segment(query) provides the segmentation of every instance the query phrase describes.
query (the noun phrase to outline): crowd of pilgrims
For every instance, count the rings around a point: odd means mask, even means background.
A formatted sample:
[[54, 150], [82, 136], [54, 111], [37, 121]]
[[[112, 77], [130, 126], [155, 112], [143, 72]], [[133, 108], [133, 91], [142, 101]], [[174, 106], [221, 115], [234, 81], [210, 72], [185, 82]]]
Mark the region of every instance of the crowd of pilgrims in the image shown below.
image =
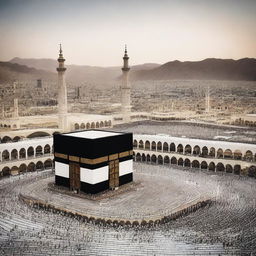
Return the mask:
[[193, 122], [180, 121], [176, 122], [175, 121], [163, 123], [163, 122], [145, 121], [141, 122], [117, 125], [109, 130], [113, 130], [127, 132], [132, 132], [135, 134], [167, 134], [171, 136], [178, 137], [184, 137], [184, 133], [188, 138], [205, 139], [213, 139], [215, 138], [219, 140], [218, 136], [225, 140], [239, 142], [243, 142], [256, 143], [256, 130], [251, 130], [245, 129], [242, 127], [230, 127], [219, 124], [219, 125], [203, 123]]
[[[253, 256], [256, 251], [256, 180], [248, 177], [225, 174], [211, 174], [191, 169], [179, 169], [180, 172], [194, 173], [196, 182], [201, 183], [207, 179], [217, 184], [213, 203], [207, 205], [190, 214], [173, 221], [162, 223], [153, 223], [149, 225], [121, 225], [117, 223], [106, 223], [93, 220], [85, 220], [76, 215], [67, 216], [62, 212], [55, 212], [51, 210], [29, 207], [18, 199], [21, 188], [34, 181], [54, 175], [51, 170], [39, 173], [29, 173], [15, 177], [4, 178], [0, 180], [0, 254], [7, 255], [149, 255], [192, 255], [236, 255], [243, 253]], [[170, 167], [145, 165], [137, 162], [134, 167], [140, 172], [144, 171], [152, 172], [157, 168], [157, 173], [170, 171]]]

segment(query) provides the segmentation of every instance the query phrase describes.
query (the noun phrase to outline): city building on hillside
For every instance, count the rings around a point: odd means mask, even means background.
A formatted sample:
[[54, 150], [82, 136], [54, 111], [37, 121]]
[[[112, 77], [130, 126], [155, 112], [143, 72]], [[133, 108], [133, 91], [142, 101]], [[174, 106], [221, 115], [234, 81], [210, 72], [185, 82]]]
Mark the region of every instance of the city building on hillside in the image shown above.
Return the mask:
[[133, 147], [133, 137], [132, 133], [126, 133], [98, 130], [86, 130], [86, 131], [57, 134], [54, 135], [54, 149], [55, 171], [55, 184], [67, 187], [74, 191], [78, 192], [82, 191], [86, 193], [94, 194], [109, 189], [114, 189], [133, 180], [133, 165], [132, 161]]

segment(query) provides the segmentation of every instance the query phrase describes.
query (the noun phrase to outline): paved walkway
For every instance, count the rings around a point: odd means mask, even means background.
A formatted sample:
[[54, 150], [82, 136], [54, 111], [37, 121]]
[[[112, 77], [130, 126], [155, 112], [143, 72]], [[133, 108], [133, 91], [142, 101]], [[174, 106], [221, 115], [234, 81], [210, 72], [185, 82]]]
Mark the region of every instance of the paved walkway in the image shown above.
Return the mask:
[[71, 211], [75, 211], [90, 217], [105, 218], [113, 220], [117, 219], [127, 221], [155, 220], [171, 214], [212, 196], [214, 194], [207, 191], [214, 191], [214, 185], [207, 185], [199, 182], [191, 181], [190, 175], [185, 175], [185, 173], [175, 171], [170, 168], [170, 172], [164, 173], [162, 175], [143, 172], [134, 173], [134, 180], [140, 184], [133, 189], [98, 201], [78, 197], [54, 191], [48, 189], [48, 184], [54, 181], [54, 177], [40, 180], [26, 186], [22, 189], [21, 194], [52, 204], [57, 207]]

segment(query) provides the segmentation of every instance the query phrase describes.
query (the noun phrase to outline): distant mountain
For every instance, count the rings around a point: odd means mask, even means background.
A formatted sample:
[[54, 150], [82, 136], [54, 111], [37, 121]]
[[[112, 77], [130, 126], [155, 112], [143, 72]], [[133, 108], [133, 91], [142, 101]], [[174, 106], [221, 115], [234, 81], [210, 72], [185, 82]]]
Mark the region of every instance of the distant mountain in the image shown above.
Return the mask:
[[49, 81], [53, 80], [54, 78], [56, 81], [56, 74], [53, 73], [48, 71], [42, 70], [36, 70], [38, 69], [28, 67], [24, 65], [20, 65], [15, 63], [5, 62], [0, 62], [0, 82], [11, 82], [15, 80], [35, 80], [39, 78]]
[[44, 70], [52, 72], [56, 72], [56, 66], [57, 60], [49, 59], [27, 59], [15, 57], [8, 62], [12, 63], [16, 63], [22, 65], [24, 65], [28, 67], [37, 69], [42, 70]]
[[154, 63], [143, 63], [145, 64], [135, 65], [131, 66], [131, 72], [141, 70], [150, 70], [154, 68], [156, 68], [162, 65]]
[[181, 80], [179, 79], [186, 80], [241, 80], [256, 81], [256, 59], [252, 58], [246, 58], [238, 60], [226, 59], [217, 59], [211, 58], [201, 61], [193, 62], [189, 61], [181, 62], [176, 60], [176, 61], [169, 62], [157, 67], [150, 70], [139, 70], [133, 73], [132, 79], [137, 80]]
[[[200, 61], [184, 61], [186, 62], [174, 61], [168, 62], [162, 65], [152, 63], [148, 63], [140, 65], [135, 65], [131, 67], [130, 76], [131, 80], [241, 80], [256, 81], [256, 59], [252, 58], [246, 58], [238, 60], [226, 59], [217, 59], [211, 58]], [[121, 74], [122, 74], [121, 67], [105, 67], [74, 65], [67, 65], [66, 77], [67, 81], [71, 86], [84, 84], [97, 83], [103, 86], [108, 85], [106, 84], [112, 85], [120, 82]], [[13, 78], [12, 72], [15, 72], [15, 77], [26, 74], [35, 77], [50, 80], [56, 80], [56, 74], [57, 60], [51, 59], [31, 59], [14, 58], [10, 62], [8, 67], [8, 62], [3, 62], [6, 67], [0, 66], [0, 79]], [[12, 66], [15, 62], [17, 66]]]
[[[120, 76], [122, 74], [121, 67], [102, 67], [82, 65], [66, 65], [67, 69], [66, 74], [66, 78], [69, 83], [74, 84], [78, 84], [86, 82], [89, 83], [110, 83], [117, 80]], [[15, 63], [29, 67], [37, 69], [44, 70], [56, 73], [57, 60], [51, 59], [24, 59], [16, 57], [9, 61], [11, 63]], [[159, 64], [149, 63], [145, 63], [147, 64], [137, 65], [133, 66], [131, 70], [131, 74], [135, 71], [142, 70], [146, 70], [154, 68], [160, 66]]]

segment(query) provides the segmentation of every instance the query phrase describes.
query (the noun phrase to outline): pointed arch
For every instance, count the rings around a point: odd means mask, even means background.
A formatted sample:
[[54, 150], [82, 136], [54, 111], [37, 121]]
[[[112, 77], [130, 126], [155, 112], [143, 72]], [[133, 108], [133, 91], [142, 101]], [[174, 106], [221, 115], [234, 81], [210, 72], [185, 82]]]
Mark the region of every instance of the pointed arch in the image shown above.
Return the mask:
[[36, 164], [36, 170], [40, 171], [43, 170], [43, 162], [42, 161], [38, 161]]
[[11, 171], [9, 167], [7, 167], [7, 166], [3, 168], [2, 171], [2, 175], [5, 176], [10, 176]]
[[185, 154], [191, 154], [192, 153], [192, 149], [190, 145], [186, 145], [185, 148]]
[[202, 155], [203, 157], [207, 157], [208, 155], [208, 149], [205, 145], [202, 149]]
[[31, 146], [30, 146], [27, 151], [27, 157], [34, 157], [34, 148]]
[[21, 174], [22, 172], [22, 174], [26, 172], [27, 170], [27, 168], [26, 163], [25, 165], [24, 163], [20, 165], [19, 168], [19, 173]]
[[163, 162], [163, 158], [160, 154], [157, 159], [158, 164], [161, 164], [162, 166]]
[[199, 161], [197, 160], [193, 160], [192, 163], [192, 167], [195, 168], [199, 168], [200, 166]]
[[21, 159], [25, 159], [26, 157], [26, 152], [25, 148], [21, 148], [19, 151], [19, 158]]
[[12, 141], [12, 139], [8, 136], [4, 136], [1, 141], [3, 143], [13, 142]]
[[197, 144], [196, 146], [194, 146], [193, 150], [193, 154], [196, 155], [200, 155], [200, 148]]
[[44, 163], [44, 169], [51, 169], [53, 164], [53, 161], [51, 159], [47, 159]]
[[201, 165], [201, 169], [207, 169], [208, 167], [208, 165], [206, 161], [202, 161]]
[[168, 152], [169, 150], [168, 144], [169, 143], [165, 142], [163, 144], [163, 152]]
[[212, 157], [216, 158], [215, 157], [215, 148], [213, 147], [211, 147], [209, 152], [209, 156]]
[[159, 141], [157, 144], [157, 151], [162, 151], [162, 142]]
[[136, 160], [137, 162], [141, 162], [141, 155], [142, 154], [138, 153], [136, 155]]
[[225, 171], [225, 167], [224, 167], [223, 163], [218, 163], [216, 166], [216, 171], [223, 172]]
[[242, 154], [240, 150], [235, 150], [234, 153], [234, 159], [237, 160], [242, 160]]
[[179, 153], [183, 153], [183, 145], [181, 144], [179, 144], [177, 148], [177, 152]]
[[220, 147], [217, 151], [217, 158], [223, 158], [224, 156], [223, 151]]
[[8, 150], [4, 150], [2, 153], [2, 161], [9, 161], [10, 159], [10, 154]]
[[13, 149], [11, 152], [11, 160], [15, 160], [18, 159], [18, 153], [17, 149]]
[[33, 162], [29, 163], [29, 164], [27, 168], [27, 171], [30, 172], [32, 172], [36, 170], [36, 167], [34, 162]]
[[40, 156], [43, 155], [42, 145], [41, 147], [40, 145], [36, 147], [36, 156]]
[[156, 164], [157, 160], [156, 155], [153, 154], [151, 157], [151, 163], [152, 163]]
[[228, 159], [232, 159], [233, 158], [233, 154], [231, 150], [230, 149], [226, 149], [224, 152], [224, 158]]
[[18, 175], [19, 173], [19, 168], [17, 166], [13, 166], [11, 169], [11, 175]]
[[172, 157], [171, 160], [171, 164], [173, 164], [177, 165], [177, 161], [176, 157]]
[[51, 152], [51, 148], [49, 144], [46, 144], [44, 147], [44, 154], [50, 154]]
[[156, 151], [156, 142], [154, 141], [152, 141], [151, 145], [151, 149], [152, 151]]
[[150, 150], [150, 142], [147, 140], [145, 143], [145, 148], [146, 150]]
[[208, 165], [208, 169], [211, 171], [214, 171], [215, 173], [215, 167], [216, 169], [215, 164], [214, 162], [210, 162], [209, 167]]
[[229, 164], [227, 164], [226, 167], [226, 172], [228, 173], [232, 173], [233, 171], [233, 167]]
[[182, 158], [179, 158], [178, 160], [178, 164], [179, 166], [183, 166], [184, 162]]
[[252, 151], [248, 150], [248, 152], [247, 150], [244, 157], [246, 161], [253, 161], [253, 155]]
[[164, 164], [168, 165], [169, 163], [170, 165], [170, 160], [169, 156], [165, 156], [164, 159]]
[[176, 147], [174, 143], [171, 143], [170, 146], [170, 152], [176, 152]]
[[190, 159], [186, 158], [184, 162], [184, 166], [187, 167], [191, 167], [191, 163]]

